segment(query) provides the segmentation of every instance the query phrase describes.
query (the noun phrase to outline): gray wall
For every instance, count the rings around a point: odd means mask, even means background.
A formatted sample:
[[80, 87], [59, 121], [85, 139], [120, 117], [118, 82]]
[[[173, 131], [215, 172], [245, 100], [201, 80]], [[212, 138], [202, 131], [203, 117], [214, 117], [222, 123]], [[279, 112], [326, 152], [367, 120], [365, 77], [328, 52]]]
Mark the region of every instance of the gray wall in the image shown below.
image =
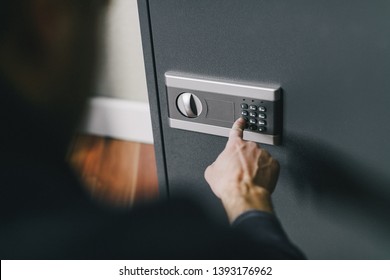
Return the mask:
[[137, 0], [115, 0], [110, 2], [107, 13], [104, 34], [104, 47], [101, 56], [101, 61], [100, 74], [96, 91], [98, 96], [148, 103], [146, 81], [144, 67], [144, 62], [142, 49], [140, 29], [138, 15]]
[[139, 0], [140, 17], [150, 100], [151, 104], [161, 188], [174, 196], [183, 191], [191, 191], [209, 206], [211, 216], [220, 215], [221, 209], [203, 178], [203, 172], [225, 146], [226, 138], [177, 130], [169, 128], [164, 74], [167, 70], [239, 81], [278, 84], [284, 89], [284, 116], [283, 145], [278, 147], [264, 145], [281, 164], [281, 175], [274, 197], [276, 212], [292, 240], [303, 249], [309, 258], [318, 259], [369, 258], [390, 258], [390, 224], [388, 216], [390, 212], [390, 124], [390, 2], [386, 0], [361, 1], [357, 0], [334, 1], [248, 0]]

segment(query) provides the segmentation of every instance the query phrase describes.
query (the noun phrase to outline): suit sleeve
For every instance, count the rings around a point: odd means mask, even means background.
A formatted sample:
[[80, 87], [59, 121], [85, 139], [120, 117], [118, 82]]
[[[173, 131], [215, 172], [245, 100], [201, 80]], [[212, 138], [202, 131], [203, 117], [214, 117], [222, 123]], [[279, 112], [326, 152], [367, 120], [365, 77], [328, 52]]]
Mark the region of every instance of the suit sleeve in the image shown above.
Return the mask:
[[233, 229], [243, 234], [259, 245], [259, 248], [264, 248], [269, 251], [269, 255], [276, 259], [305, 259], [304, 254], [295, 246], [291, 243], [277, 218], [272, 214], [263, 211], [251, 210], [240, 215], [232, 224]]

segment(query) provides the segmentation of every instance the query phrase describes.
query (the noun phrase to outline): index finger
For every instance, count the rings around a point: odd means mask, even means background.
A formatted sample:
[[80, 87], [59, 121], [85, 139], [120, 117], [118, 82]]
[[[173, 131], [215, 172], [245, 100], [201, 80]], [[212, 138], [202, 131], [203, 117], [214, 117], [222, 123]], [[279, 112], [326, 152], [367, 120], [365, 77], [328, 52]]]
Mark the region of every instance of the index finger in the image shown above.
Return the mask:
[[243, 135], [243, 131], [245, 127], [246, 123], [244, 119], [242, 118], [238, 118], [234, 123], [230, 131], [229, 136], [229, 141], [233, 140], [237, 138], [241, 139], [242, 141]]

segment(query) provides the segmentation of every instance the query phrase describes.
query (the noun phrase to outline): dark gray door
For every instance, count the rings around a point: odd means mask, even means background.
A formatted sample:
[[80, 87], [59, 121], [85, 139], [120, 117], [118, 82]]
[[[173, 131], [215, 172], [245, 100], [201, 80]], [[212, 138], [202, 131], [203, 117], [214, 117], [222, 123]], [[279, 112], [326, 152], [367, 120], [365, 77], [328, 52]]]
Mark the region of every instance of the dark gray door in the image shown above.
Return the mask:
[[203, 178], [204, 170], [224, 148], [226, 138], [173, 129], [169, 127], [164, 73], [168, 71], [180, 72], [228, 80], [275, 84], [282, 86], [284, 98], [283, 146], [265, 146], [281, 164], [280, 179], [274, 197], [276, 212], [292, 240], [305, 251], [308, 257], [316, 259], [371, 258], [390, 258], [390, 63], [390, 4], [389, 0], [301, 1], [281, 0], [139, 0], [140, 17], [143, 40], [161, 189], [172, 197], [189, 190], [209, 206], [211, 216], [222, 211]]

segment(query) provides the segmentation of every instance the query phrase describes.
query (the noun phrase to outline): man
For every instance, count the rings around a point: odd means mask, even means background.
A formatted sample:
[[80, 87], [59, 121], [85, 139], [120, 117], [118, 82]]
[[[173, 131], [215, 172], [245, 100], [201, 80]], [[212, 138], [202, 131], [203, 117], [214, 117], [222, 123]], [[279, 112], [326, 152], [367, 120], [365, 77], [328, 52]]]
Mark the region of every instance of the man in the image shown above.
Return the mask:
[[88, 95], [92, 91], [98, 46], [100, 24], [106, 4], [103, 0], [31, 0], [17, 1], [1, 1], [0, 58], [0, 120], [2, 131], [0, 150], [1, 157], [0, 170], [1, 197], [0, 258], [40, 259], [65, 258], [77, 259], [82, 258], [127, 258], [161, 259], [166, 258], [269, 258], [276, 259], [303, 258], [302, 253], [291, 244], [273, 213], [270, 195], [275, 187], [279, 170], [278, 162], [254, 143], [242, 141], [242, 131], [245, 124], [241, 118], [235, 122], [225, 149], [211, 166], [206, 169], [205, 176], [213, 191], [222, 200], [233, 229], [215, 225], [199, 207], [187, 199], [152, 205], [130, 211], [104, 208], [90, 200], [65, 162], [65, 155], [74, 129]]

